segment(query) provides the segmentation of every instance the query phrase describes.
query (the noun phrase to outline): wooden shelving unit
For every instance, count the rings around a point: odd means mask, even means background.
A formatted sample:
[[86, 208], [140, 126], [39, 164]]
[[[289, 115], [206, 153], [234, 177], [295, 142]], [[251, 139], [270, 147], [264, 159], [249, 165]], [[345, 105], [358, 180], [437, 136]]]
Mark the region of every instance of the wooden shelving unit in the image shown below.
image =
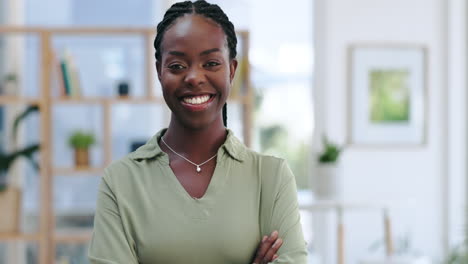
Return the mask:
[[[111, 134], [111, 116], [112, 106], [120, 104], [164, 104], [164, 100], [153, 93], [153, 87], [155, 74], [152, 59], [154, 53], [152, 45], [155, 32], [154, 28], [53, 28], [10, 26], [0, 26], [0, 37], [10, 34], [19, 35], [27, 34], [37, 36], [39, 40], [39, 50], [41, 57], [39, 68], [40, 73], [39, 96], [34, 98], [10, 96], [0, 96], [0, 105], [37, 105], [40, 110], [40, 136], [41, 148], [39, 177], [40, 181], [39, 192], [39, 225], [36, 233], [0, 234], [0, 242], [10, 242], [15, 241], [36, 242], [39, 248], [38, 264], [50, 264], [55, 263], [55, 247], [57, 243], [83, 244], [89, 241], [93, 230], [87, 229], [55, 230], [55, 216], [53, 204], [53, 181], [55, 175], [68, 175], [72, 177], [77, 175], [102, 174], [104, 167], [110, 164], [112, 155]], [[98, 97], [55, 97], [51, 91], [54, 77], [53, 72], [55, 68], [53, 56], [54, 52], [52, 42], [54, 37], [63, 35], [72, 36], [87, 36], [91, 35], [98, 36], [116, 35], [123, 36], [141, 36], [144, 40], [145, 73], [146, 93], [143, 97], [112, 98]], [[53, 143], [52, 122], [52, 105], [78, 104], [82, 105], [91, 104], [103, 106], [103, 157], [104, 164], [98, 167], [86, 168], [58, 168], [54, 166], [52, 158]], [[250, 83], [249, 74], [249, 66], [244, 70], [243, 89], [241, 95], [235, 98], [229, 98], [229, 102], [242, 105], [243, 135], [246, 146], [251, 144], [251, 136], [253, 100], [253, 94]], [[248, 32], [241, 31], [237, 33], [242, 40], [242, 59], [248, 65], [249, 36]]]
[[68, 243], [77, 244], [84, 243], [88, 242], [91, 238], [92, 234], [92, 230], [90, 229], [71, 229], [70, 230], [60, 231], [56, 232], [54, 239], [56, 243]]
[[56, 175], [71, 175], [96, 174], [100, 174], [103, 172], [104, 168], [105, 167], [100, 168], [86, 167], [78, 167], [76, 168], [54, 168], [53, 170], [53, 174]]
[[12, 233], [0, 233], [0, 240], [9, 241], [16, 241], [14, 240], [23, 241], [39, 241], [40, 234], [35, 234], [34, 233], [30, 234], [22, 233], [24, 234]]
[[99, 104], [103, 105], [108, 104], [131, 104], [150, 103], [163, 104], [164, 100], [161, 98], [143, 98], [145, 97], [137, 98], [107, 98], [91, 97], [88, 97], [84, 98], [59, 98], [53, 101], [57, 102], [55, 103], [60, 103], [64, 104], [66, 103], [77, 104], [75, 103], [84, 104]]
[[35, 98], [22, 98], [10, 96], [0, 96], [0, 104], [4, 105], [13, 104], [22, 104], [39, 105], [40, 101], [41, 102], [39, 99]]

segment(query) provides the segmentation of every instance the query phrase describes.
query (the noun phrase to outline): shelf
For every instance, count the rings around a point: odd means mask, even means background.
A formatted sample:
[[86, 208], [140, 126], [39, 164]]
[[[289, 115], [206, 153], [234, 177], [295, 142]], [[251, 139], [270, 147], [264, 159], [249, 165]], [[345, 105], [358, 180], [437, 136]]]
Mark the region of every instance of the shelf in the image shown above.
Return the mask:
[[[94, 177], [88, 179], [96, 180], [104, 174], [104, 168], [112, 162], [112, 144], [113, 114], [116, 106], [155, 106], [159, 112], [161, 106], [165, 106], [165, 102], [160, 90], [155, 89], [154, 63], [153, 58], [154, 51], [152, 44], [156, 30], [152, 27], [146, 28], [118, 27], [114, 28], [98, 27], [62, 28], [10, 26], [0, 26], [0, 36], [10, 35], [14, 37], [31, 35], [35, 40], [35, 48], [40, 55], [40, 59], [36, 67], [38, 75], [34, 89], [34, 94], [11, 94], [4, 93], [0, 95], [0, 106], [17, 106], [21, 107], [31, 105], [41, 108], [38, 122], [41, 128], [31, 132], [38, 134], [41, 145], [39, 179], [38, 187], [39, 193], [37, 209], [27, 213], [32, 215], [40, 228], [32, 232], [0, 233], [0, 243], [23, 241], [37, 245], [38, 256], [36, 262], [40, 264], [47, 264], [54, 263], [57, 244], [87, 245], [92, 237], [91, 220], [95, 210], [88, 208], [80, 208], [73, 207], [67, 208], [70, 212], [62, 208], [54, 208], [54, 176], [75, 177]], [[63, 81], [57, 67], [58, 58], [55, 45], [65, 37], [95, 37], [120, 36], [127, 33], [131, 38], [140, 37], [144, 44], [140, 48], [143, 55], [144, 74], [143, 78], [144, 88], [140, 95], [132, 95], [121, 97], [115, 92], [106, 96], [99, 94], [87, 96], [71, 96], [64, 93], [60, 81]], [[99, 163], [96, 167], [87, 167], [75, 168], [73, 164], [54, 166], [54, 145], [56, 139], [54, 133], [55, 124], [59, 122], [54, 115], [53, 111], [77, 107], [83, 108], [95, 107], [102, 108], [102, 120], [103, 127], [101, 136], [105, 139], [103, 143], [103, 163]], [[250, 146], [251, 115], [253, 108], [253, 94], [250, 88], [248, 49], [249, 35], [245, 32], [235, 32], [242, 36], [242, 57], [247, 68], [242, 72], [244, 90], [234, 91], [228, 99], [228, 104], [232, 104], [235, 109], [243, 110], [241, 116], [245, 143]], [[60, 227], [70, 220], [76, 220], [75, 216], [83, 216], [82, 222], [72, 222], [80, 226], [87, 225], [80, 228]], [[161, 107], [163, 121], [169, 121], [168, 109]], [[70, 116], [59, 117], [65, 119]], [[69, 215], [75, 218], [68, 219]], [[23, 74], [29, 74], [28, 70]], [[59, 109], [53, 109], [57, 105]]]
[[90, 241], [92, 236], [92, 229], [86, 229], [82, 228], [84, 229], [76, 229], [64, 230], [56, 231], [54, 238], [56, 242], [61, 243], [86, 243]]
[[386, 210], [387, 206], [382, 204], [372, 203], [347, 202], [338, 201], [332, 200], [318, 200], [310, 204], [302, 205], [299, 208], [303, 210], [308, 210], [312, 211], [319, 210], [327, 210], [329, 209], [336, 210]]
[[[56, 242], [65, 243], [84, 243], [89, 242], [92, 236], [92, 229], [74, 229], [72, 230], [57, 231], [54, 238]], [[10, 241], [39, 241], [39, 234], [32, 234], [10, 233], [0, 233], [0, 243]]]
[[1, 96], [0, 94], [0, 104], [24, 104], [39, 105], [40, 101], [40, 100], [36, 98], [32, 98], [13, 96]]
[[57, 27], [27, 27], [10, 25], [8, 26], [0, 26], [0, 33], [41, 33], [46, 32], [54, 34], [63, 34], [67, 35], [72, 34], [74, 35], [79, 34], [149, 34], [151, 35], [156, 33], [155, 29], [149, 28], [128, 27], [124, 28], [118, 27], [75, 27], [71, 28]]
[[[94, 97], [62, 97], [58, 98], [53, 99], [54, 102], [66, 104], [66, 103], [73, 104], [135, 104], [150, 103], [154, 103], [165, 104], [164, 99], [159, 97], [152, 98], [138, 97], [126, 97], [116, 98]], [[239, 96], [233, 97], [228, 98], [228, 103], [235, 103], [248, 104], [249, 102], [247, 96]]]
[[0, 233], [0, 240], [1, 242], [8, 241], [39, 241], [39, 234], [35, 234], [17, 233]]
[[[71, 97], [69, 98], [63, 97], [59, 98], [55, 98], [51, 101], [58, 103], [68, 104], [130, 104], [153, 103], [157, 103], [164, 104], [164, 98], [146, 98], [142, 97], [138, 98], [127, 97], [117, 98], [90, 97], [77, 97], [75, 98]], [[0, 96], [0, 105], [5, 104], [25, 104], [38, 105], [40, 104], [40, 100], [36, 98], [32, 98], [12, 96]], [[245, 95], [240, 97], [231, 97], [228, 99], [228, 103], [237, 103], [235, 102], [246, 104], [248, 99]]]
[[81, 103], [86, 104], [105, 104], [107, 103], [112, 104], [129, 104], [152, 103], [162, 103], [164, 102], [162, 98], [155, 98], [133, 97], [111, 98], [97, 97], [63, 97], [59, 98], [54, 98], [53, 101], [60, 103], [66, 103], [77, 104]]
[[97, 174], [101, 175], [104, 171], [104, 168], [98, 167], [77, 167], [73, 168], [54, 168], [53, 170], [53, 174], [56, 175], [67, 175], [86, 174]]

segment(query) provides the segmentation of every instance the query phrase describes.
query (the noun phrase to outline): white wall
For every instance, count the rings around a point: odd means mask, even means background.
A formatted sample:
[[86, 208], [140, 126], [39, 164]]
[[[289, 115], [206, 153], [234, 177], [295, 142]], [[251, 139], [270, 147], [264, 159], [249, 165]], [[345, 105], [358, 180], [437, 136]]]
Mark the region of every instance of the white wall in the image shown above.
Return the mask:
[[[349, 44], [370, 43], [392, 43], [421, 44], [428, 48], [427, 104], [427, 145], [419, 148], [361, 148], [349, 146], [342, 158], [344, 177], [344, 198], [351, 201], [365, 201], [380, 202], [390, 205], [390, 212], [394, 225], [394, 236], [409, 235], [413, 248], [438, 260], [444, 255], [448, 243], [455, 243], [463, 232], [460, 210], [464, 204], [466, 145], [466, 99], [464, 73], [466, 58], [463, 52], [466, 48], [462, 41], [466, 12], [458, 10], [465, 5], [459, 0], [317, 0], [316, 7], [316, 82], [317, 120], [318, 136], [323, 130], [334, 140], [344, 142], [347, 135], [346, 119], [347, 99], [347, 48]], [[345, 215], [346, 235], [346, 263], [356, 263], [373, 241], [382, 237], [381, 223], [375, 215], [363, 212]], [[458, 13], [448, 22], [447, 11]], [[454, 29], [447, 32], [447, 25]], [[448, 45], [456, 50], [447, 50]], [[456, 73], [447, 71], [456, 68]]]
[[467, 39], [468, 33], [468, 4], [466, 0], [450, 0], [448, 7], [448, 44], [447, 48], [448, 54], [448, 66], [447, 70], [448, 78], [448, 102], [449, 100], [448, 113], [449, 126], [448, 135], [448, 169], [449, 173], [448, 184], [448, 225], [447, 229], [448, 239], [448, 243], [452, 246], [460, 243], [466, 238], [464, 234], [468, 233], [466, 225], [467, 207], [466, 208], [467, 197], [466, 193], [467, 187], [467, 146], [468, 96], [467, 90], [468, 84], [467, 76], [468, 70], [467, 66], [468, 56], [467, 58], [468, 43]]

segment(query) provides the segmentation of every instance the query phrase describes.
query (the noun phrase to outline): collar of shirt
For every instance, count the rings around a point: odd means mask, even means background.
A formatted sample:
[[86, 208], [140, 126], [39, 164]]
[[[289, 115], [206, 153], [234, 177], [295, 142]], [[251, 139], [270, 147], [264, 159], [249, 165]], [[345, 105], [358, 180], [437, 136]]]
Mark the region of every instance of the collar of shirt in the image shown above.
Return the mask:
[[[161, 130], [155, 135], [144, 145], [140, 147], [129, 155], [130, 158], [136, 160], [158, 158], [165, 154], [160, 148], [158, 143], [161, 136], [166, 132], [167, 128]], [[243, 161], [245, 157], [247, 148], [240, 140], [236, 138], [231, 130], [227, 128], [227, 135], [226, 140], [220, 148], [226, 152], [228, 156], [238, 161]], [[218, 155], [220, 154], [218, 150]]]

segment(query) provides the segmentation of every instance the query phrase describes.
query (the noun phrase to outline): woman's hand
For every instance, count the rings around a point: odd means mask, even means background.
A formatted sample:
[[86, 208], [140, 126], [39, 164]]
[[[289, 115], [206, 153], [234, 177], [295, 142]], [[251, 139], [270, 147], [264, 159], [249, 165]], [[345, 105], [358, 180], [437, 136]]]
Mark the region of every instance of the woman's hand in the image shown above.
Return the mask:
[[258, 247], [253, 263], [256, 264], [265, 264], [274, 261], [278, 256], [276, 253], [281, 246], [283, 242], [281, 238], [278, 237], [278, 232], [274, 230], [270, 236], [264, 236]]

